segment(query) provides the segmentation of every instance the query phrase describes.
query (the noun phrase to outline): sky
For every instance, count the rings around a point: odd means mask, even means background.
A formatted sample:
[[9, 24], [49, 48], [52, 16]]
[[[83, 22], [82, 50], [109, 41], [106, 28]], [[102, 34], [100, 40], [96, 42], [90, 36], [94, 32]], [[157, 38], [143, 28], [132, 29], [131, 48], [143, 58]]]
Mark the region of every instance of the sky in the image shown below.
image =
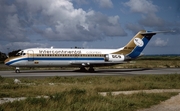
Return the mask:
[[145, 54], [180, 54], [180, 0], [0, 0], [0, 51], [6, 53], [14, 50], [30, 48], [49, 48], [52, 46], [55, 48], [68, 48], [77, 47], [98, 49], [102, 48], [103, 49], [107, 48], [109, 49], [122, 47], [127, 44], [136, 33], [141, 30], [156, 31], [161, 31], [174, 30], [174, 33], [170, 33], [158, 34], [154, 36], [146, 47], [143, 52]]

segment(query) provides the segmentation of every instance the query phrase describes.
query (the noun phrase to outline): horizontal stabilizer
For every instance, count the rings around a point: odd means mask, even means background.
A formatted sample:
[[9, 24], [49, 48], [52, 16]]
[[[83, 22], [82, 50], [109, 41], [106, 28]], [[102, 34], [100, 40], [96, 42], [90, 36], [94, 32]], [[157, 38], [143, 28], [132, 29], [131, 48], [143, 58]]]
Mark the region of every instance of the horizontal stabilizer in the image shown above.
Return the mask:
[[169, 30], [171, 31], [153, 31], [141, 32], [142, 35], [155, 35], [157, 33], [167, 33], [176, 32], [173, 30]]

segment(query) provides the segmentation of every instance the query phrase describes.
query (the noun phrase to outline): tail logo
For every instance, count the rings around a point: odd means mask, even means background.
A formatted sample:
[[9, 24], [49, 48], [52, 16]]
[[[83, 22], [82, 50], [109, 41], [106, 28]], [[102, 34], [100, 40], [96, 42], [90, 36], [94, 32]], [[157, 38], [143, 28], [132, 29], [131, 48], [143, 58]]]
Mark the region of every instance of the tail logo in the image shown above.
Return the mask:
[[143, 43], [142, 39], [138, 38], [136, 38], [135, 37], [134, 42], [136, 45], [136, 46], [141, 47], [144, 45], [144, 41]]

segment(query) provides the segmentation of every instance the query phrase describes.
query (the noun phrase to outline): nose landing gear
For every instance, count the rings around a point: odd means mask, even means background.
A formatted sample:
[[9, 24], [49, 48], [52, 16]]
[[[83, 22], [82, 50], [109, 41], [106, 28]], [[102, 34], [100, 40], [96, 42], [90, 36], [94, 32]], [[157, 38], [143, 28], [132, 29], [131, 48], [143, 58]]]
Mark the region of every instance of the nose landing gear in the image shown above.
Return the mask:
[[20, 69], [21, 68], [17, 67], [16, 66], [15, 73], [20, 73]]

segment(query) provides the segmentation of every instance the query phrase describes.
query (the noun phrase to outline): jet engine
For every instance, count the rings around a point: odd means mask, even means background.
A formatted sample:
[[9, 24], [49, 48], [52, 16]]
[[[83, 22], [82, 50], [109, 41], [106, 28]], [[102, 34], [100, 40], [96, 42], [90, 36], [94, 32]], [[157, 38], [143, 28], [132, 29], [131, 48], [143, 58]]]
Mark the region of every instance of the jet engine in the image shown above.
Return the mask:
[[124, 55], [118, 54], [106, 54], [105, 57], [105, 61], [110, 62], [121, 62], [125, 60], [125, 59]]

